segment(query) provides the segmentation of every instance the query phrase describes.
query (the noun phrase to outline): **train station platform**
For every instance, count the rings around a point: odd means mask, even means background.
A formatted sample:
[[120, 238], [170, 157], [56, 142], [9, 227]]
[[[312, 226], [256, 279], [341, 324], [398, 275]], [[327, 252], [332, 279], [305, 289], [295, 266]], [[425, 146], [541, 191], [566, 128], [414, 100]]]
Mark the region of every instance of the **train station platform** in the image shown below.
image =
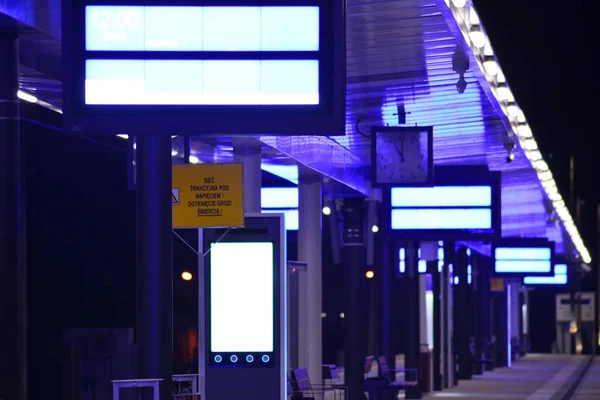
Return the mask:
[[[577, 381], [589, 360], [589, 356], [577, 356], [557, 354], [530, 354], [514, 363], [510, 368], [498, 368], [492, 371], [487, 371], [482, 375], [476, 375], [470, 380], [461, 380], [456, 387], [438, 392], [425, 393], [422, 399], [439, 399], [446, 398], [460, 399], [527, 400], [562, 400], [572, 390], [571, 399], [579, 399], [583, 400], [600, 399], [600, 360], [595, 360], [578, 385]], [[403, 356], [399, 355], [395, 360], [400, 367], [403, 363]], [[376, 363], [368, 376], [377, 376]], [[404, 393], [400, 393], [398, 399], [404, 399]], [[339, 374], [343, 380], [343, 368]]]
[[[467, 381], [460, 381], [458, 386], [444, 391], [428, 394], [424, 399], [451, 398], [461, 399], [528, 400], [561, 400], [576, 379], [589, 358], [584, 356], [579, 356], [548, 354], [531, 354], [518, 361], [514, 362], [510, 368], [499, 368]], [[600, 399], [600, 382], [598, 378], [600, 371], [600, 364], [596, 363], [596, 376], [587, 375], [588, 380], [590, 389], [582, 399]]]
[[589, 369], [578, 388], [575, 392], [572, 398], [574, 400], [593, 400], [600, 399], [600, 359], [596, 358]]

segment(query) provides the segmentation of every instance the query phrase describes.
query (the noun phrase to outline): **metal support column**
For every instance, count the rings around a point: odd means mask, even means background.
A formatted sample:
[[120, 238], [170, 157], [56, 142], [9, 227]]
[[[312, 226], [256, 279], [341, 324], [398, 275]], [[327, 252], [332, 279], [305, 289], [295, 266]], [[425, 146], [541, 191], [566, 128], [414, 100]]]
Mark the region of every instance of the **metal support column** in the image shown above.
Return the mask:
[[[490, 267], [491, 259], [487, 257], [481, 257], [479, 260], [479, 269], [477, 277], [478, 281], [478, 289], [480, 293], [480, 315], [481, 327], [482, 347], [482, 351], [486, 358], [488, 359], [492, 358], [491, 347], [491, 331], [490, 308]], [[486, 367], [487, 371], [493, 369], [493, 364], [487, 362]]]
[[261, 146], [260, 142], [252, 138], [239, 138], [234, 141], [234, 161], [243, 163], [243, 199], [245, 212], [261, 213], [261, 190], [262, 186], [261, 153]]
[[348, 400], [364, 400], [364, 359], [366, 351], [365, 322], [365, 317], [363, 313], [364, 273], [363, 275], [366, 259], [364, 228], [365, 206], [363, 198], [349, 198], [344, 200], [342, 211], [343, 222], [342, 245], [342, 255], [344, 267], [344, 312], [345, 316], [344, 325], [344, 361], [345, 383], [348, 388]]
[[[472, 275], [472, 302], [471, 300], [473, 313], [472, 316], [472, 325], [474, 341], [474, 350], [476, 359], [483, 359], [483, 344], [484, 340], [483, 331], [484, 320], [483, 315], [483, 309], [484, 303], [482, 297], [482, 288], [480, 276], [482, 267], [481, 256], [477, 254], [473, 254], [471, 257]], [[474, 368], [472, 368], [473, 374], [480, 375], [484, 373], [484, 366], [481, 362], [473, 365]]]
[[27, 400], [27, 308], [26, 243], [25, 222], [26, 210], [22, 137], [19, 126], [18, 79], [18, 43], [17, 32], [0, 31], [0, 107], [0, 399], [13, 400]]
[[305, 312], [305, 338], [300, 343], [307, 347], [300, 348], [299, 352], [305, 355], [305, 362], [302, 366], [307, 368], [312, 382], [318, 384], [322, 382], [322, 277], [322, 194], [321, 176], [308, 168], [299, 165], [299, 184], [298, 188], [299, 202], [298, 258], [308, 264], [307, 272], [303, 274], [306, 284], [305, 296], [301, 295], [300, 300]]
[[[423, 373], [420, 360], [421, 356], [420, 314], [419, 312], [420, 282], [420, 278], [418, 270], [418, 244], [410, 241], [406, 247], [406, 268], [405, 277], [406, 285], [405, 320], [407, 332], [405, 351], [405, 368], [418, 370], [419, 378]], [[406, 389], [406, 399], [418, 399], [422, 398], [422, 388], [420, 383], [417, 387]]]
[[442, 269], [442, 282], [443, 288], [442, 305], [443, 311], [442, 334], [445, 341], [443, 349], [445, 350], [442, 355], [443, 363], [443, 368], [442, 372], [443, 378], [443, 388], [450, 388], [454, 386], [454, 373], [455, 369], [453, 343], [454, 336], [452, 324], [453, 318], [453, 290], [452, 274], [451, 270], [453, 266], [454, 254], [454, 242], [444, 242], [444, 261]]
[[505, 283], [504, 291], [495, 293], [494, 298], [494, 331], [496, 339], [496, 367], [505, 367], [509, 365], [509, 359], [508, 355], [509, 351], [509, 341], [508, 328], [509, 324], [508, 305], [508, 298], [509, 285]]
[[442, 351], [443, 347], [442, 340], [442, 313], [442, 275], [438, 268], [438, 261], [430, 261], [428, 264], [428, 271], [432, 274], [433, 308], [433, 352], [432, 356], [433, 370], [433, 390], [438, 391], [442, 390], [443, 383], [442, 360]]
[[172, 399], [173, 302], [172, 297], [173, 270], [172, 249], [172, 216], [171, 193], [172, 180], [171, 163], [171, 139], [169, 135], [137, 137], [137, 275], [137, 330], [138, 376], [142, 378], [154, 378], [163, 379], [160, 391], [160, 399]]
[[458, 379], [463, 380], [467, 380], [472, 378], [472, 360], [470, 352], [468, 325], [470, 310], [468, 300], [468, 274], [467, 270], [468, 260], [467, 249], [462, 247], [457, 250], [456, 255], [455, 272], [458, 279], [458, 283], [455, 287], [454, 318], [455, 342], [456, 345], [455, 350], [458, 356]]

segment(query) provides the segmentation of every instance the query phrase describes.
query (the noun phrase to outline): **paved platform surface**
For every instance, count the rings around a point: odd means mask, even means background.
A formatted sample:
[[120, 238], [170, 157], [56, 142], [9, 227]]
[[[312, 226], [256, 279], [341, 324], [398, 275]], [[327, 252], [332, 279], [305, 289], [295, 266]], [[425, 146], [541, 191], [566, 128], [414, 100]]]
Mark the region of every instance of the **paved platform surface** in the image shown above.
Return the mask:
[[596, 400], [600, 399], [600, 358], [597, 357], [591, 366], [586, 375], [583, 379], [578, 389], [571, 398], [573, 400]]
[[[531, 354], [514, 363], [510, 368], [501, 368], [490, 371], [480, 376], [474, 376], [473, 380], [460, 381], [457, 387], [426, 395], [424, 399], [452, 398], [457, 399], [475, 399], [514, 400], [518, 399], [529, 400], [550, 400], [564, 387], [586, 360], [586, 357], [580, 356], [545, 354]], [[582, 399], [600, 399], [600, 384], [597, 377], [592, 379], [590, 392], [592, 397], [582, 397]], [[594, 386], [599, 389], [594, 392]], [[600, 374], [600, 368], [596, 372]]]

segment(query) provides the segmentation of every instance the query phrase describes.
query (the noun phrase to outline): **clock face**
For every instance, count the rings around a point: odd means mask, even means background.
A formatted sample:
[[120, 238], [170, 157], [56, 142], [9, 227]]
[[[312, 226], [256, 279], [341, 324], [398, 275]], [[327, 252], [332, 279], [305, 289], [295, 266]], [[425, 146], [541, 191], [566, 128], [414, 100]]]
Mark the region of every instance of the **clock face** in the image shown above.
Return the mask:
[[430, 178], [429, 163], [429, 131], [425, 129], [421, 131], [416, 130], [404, 131], [384, 131], [376, 132], [376, 181], [381, 184], [411, 184], [416, 185], [428, 183]]

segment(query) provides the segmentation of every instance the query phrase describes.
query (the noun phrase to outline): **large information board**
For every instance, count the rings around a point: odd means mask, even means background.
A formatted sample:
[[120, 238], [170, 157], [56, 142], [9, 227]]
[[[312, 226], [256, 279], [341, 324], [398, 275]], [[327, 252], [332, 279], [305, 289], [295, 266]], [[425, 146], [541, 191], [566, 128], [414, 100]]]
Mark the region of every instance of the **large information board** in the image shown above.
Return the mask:
[[204, 260], [205, 338], [201, 351], [205, 379], [203, 391], [207, 399], [236, 400], [243, 398], [285, 400], [287, 379], [286, 340], [287, 335], [286, 294], [285, 232], [283, 214], [246, 214], [244, 228], [230, 230], [222, 229], [203, 230], [203, 247], [210, 250]]
[[64, 114], [66, 129], [82, 133], [105, 134], [125, 133], [134, 134], [303, 134], [344, 135], [345, 99], [345, 45], [343, 0], [179, 0], [172, 1], [139, 0], [63, 0]]

